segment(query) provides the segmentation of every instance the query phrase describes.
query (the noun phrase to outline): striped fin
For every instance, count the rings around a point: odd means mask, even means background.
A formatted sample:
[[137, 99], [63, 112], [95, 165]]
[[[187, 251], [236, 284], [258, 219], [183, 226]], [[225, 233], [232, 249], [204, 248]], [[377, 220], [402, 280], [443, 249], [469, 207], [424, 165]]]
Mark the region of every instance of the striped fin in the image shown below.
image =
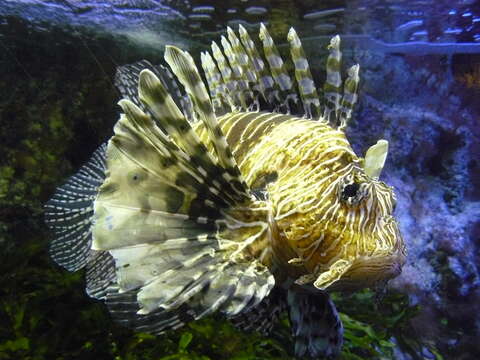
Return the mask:
[[213, 57], [217, 63], [218, 68], [220, 71], [224, 83], [230, 98], [230, 103], [235, 106], [239, 106], [239, 103], [236, 101], [235, 94], [237, 91], [237, 84], [233, 77], [233, 72], [228, 63], [220, 48], [216, 43], [217, 42], [212, 42], [211, 47]]
[[324, 119], [332, 124], [337, 125], [338, 113], [340, 109], [341, 93], [342, 80], [341, 77], [341, 62], [340, 39], [338, 35], [331, 39], [330, 44], [328, 47], [330, 53], [327, 60], [327, 75], [324, 87], [325, 106], [324, 113]]
[[[164, 129], [173, 140], [174, 144], [169, 141], [163, 133], [156, 130], [152, 127], [150, 135], [150, 130], [144, 132], [150, 137], [154, 134], [157, 134], [150, 140], [155, 144], [162, 143], [178, 156], [185, 156], [174, 148], [177, 146], [187, 154], [193, 154], [186, 159], [203, 171], [208, 171], [223, 174], [219, 178], [220, 185], [230, 189], [231, 193], [234, 190], [225, 178], [226, 175], [225, 170], [216, 165], [217, 161], [207, 150], [206, 146], [201, 141], [170, 95], [167, 90], [155, 75], [148, 70], [141, 71], [139, 82], [139, 96], [143, 103], [146, 104], [156, 123], [160, 128]], [[142, 119], [145, 115], [137, 108], [129, 103], [122, 100], [119, 104], [122, 106], [124, 111], [133, 119], [146, 124]], [[208, 183], [212, 183], [212, 179], [206, 179]], [[148, 126], [145, 130], [151, 127]]]
[[214, 148], [218, 159], [221, 166], [226, 169], [230, 177], [225, 179], [232, 183], [238, 194], [243, 195], [247, 198], [247, 186], [244, 181], [226, 140], [216, 118], [208, 93], [190, 54], [172, 46], [167, 46], [165, 53], [165, 59], [170, 66], [172, 70], [184, 86], [193, 104], [196, 112], [205, 125]]
[[241, 67], [244, 78], [247, 82], [247, 86], [251, 84], [254, 85], [257, 83], [258, 79], [255, 71], [252, 64], [241, 43], [234, 31], [229, 27], [227, 27], [227, 31], [228, 39], [232, 46], [233, 52], [235, 55], [237, 64]]
[[195, 319], [201, 318], [218, 310], [227, 315], [238, 313], [257, 305], [269, 292], [273, 284], [273, 278], [267, 274], [268, 270], [255, 260], [248, 264], [240, 264], [224, 261], [224, 251], [219, 247], [217, 239], [212, 234], [185, 239], [170, 239], [161, 243], [145, 244], [111, 250], [117, 266], [118, 281], [121, 292], [137, 291], [137, 300], [141, 304], [138, 314], [148, 314], [159, 308], [169, 311], [174, 311], [186, 303], [192, 309], [191, 313]]
[[[341, 68], [340, 38], [338, 35], [331, 39], [329, 47], [330, 53], [327, 60], [327, 74], [322, 93], [322, 98], [319, 97], [319, 92], [314, 82], [300, 39], [295, 30], [291, 28], [287, 37], [290, 47], [290, 53], [295, 70], [294, 74], [298, 90], [294, 88], [293, 81], [281, 56], [265, 26], [261, 24], [259, 37], [263, 44], [265, 58], [259, 54], [255, 44], [245, 29], [240, 24], [238, 36], [231, 28], [227, 27], [227, 37], [221, 36], [223, 52], [215, 42], [211, 43], [213, 58], [208, 52], [202, 53], [202, 66], [205, 71], [214, 107], [218, 114], [225, 114], [225, 103], [230, 104], [230, 111], [240, 110], [245, 111], [257, 110], [290, 113], [324, 121], [341, 130], [345, 127], [352, 113], [353, 107], [357, 100], [357, 90], [359, 81], [358, 72], [359, 68], [357, 64], [348, 70], [348, 78], [342, 83]], [[297, 106], [299, 97], [303, 106]], [[221, 99], [224, 95], [226, 100]]]
[[99, 188], [105, 177], [105, 152], [106, 146], [102, 145], [94, 153], [91, 159], [73, 176], [63, 185], [58, 187], [54, 195], [44, 206], [45, 220], [48, 226], [53, 230], [54, 238], [50, 246], [50, 255], [57, 263], [70, 271], [75, 271], [84, 267], [88, 262], [92, 238], [91, 221], [93, 214], [93, 204]]
[[279, 318], [282, 312], [287, 309], [287, 304], [286, 304], [284, 291], [277, 287], [275, 287], [270, 293], [268, 297], [264, 298], [263, 301], [256, 306], [247, 311], [230, 318], [234, 326], [244, 331], [258, 331], [264, 335], [268, 335], [279, 320]]
[[223, 114], [231, 110], [231, 106], [229, 97], [227, 95], [227, 89], [223, 83], [222, 76], [219, 71], [216, 64], [208, 51], [201, 54], [201, 62], [208, 84], [213, 105], [217, 114]]
[[309, 65], [300, 40], [294, 28], [290, 28], [287, 38], [290, 44], [291, 57], [295, 67], [295, 75], [299, 90], [300, 97], [303, 104], [305, 116], [309, 118], [318, 117], [321, 115], [320, 110], [320, 102], [313, 78], [309, 68]]
[[146, 332], [154, 334], [161, 334], [168, 330], [177, 329], [194, 319], [187, 305], [183, 305], [174, 312], [169, 312], [162, 309], [158, 309], [148, 314], [137, 314], [140, 309], [137, 299], [137, 291], [120, 292], [118, 287], [113, 286], [108, 289], [106, 297], [106, 304], [114, 320], [123, 325], [140, 332]]
[[265, 56], [270, 66], [270, 70], [276, 83], [278, 84], [283, 98], [283, 104], [287, 109], [290, 113], [290, 107], [289, 102], [290, 100], [297, 104], [298, 99], [297, 94], [293, 92], [293, 83], [287, 71], [283, 61], [272, 38], [263, 23], [260, 26], [260, 32], [259, 36], [263, 44]]
[[340, 352], [343, 341], [343, 326], [341, 322], [335, 306], [327, 293], [316, 290], [311, 291], [297, 286], [292, 286], [288, 291], [287, 297], [289, 316], [293, 335], [295, 339], [295, 357], [300, 358], [307, 356], [314, 358], [335, 358]]
[[[233, 73], [233, 75], [236, 80], [237, 85], [239, 93], [239, 98], [241, 105], [242, 109], [247, 109], [249, 104], [253, 101], [253, 92], [249, 90], [249, 84], [247, 76], [239, 62], [238, 58], [237, 53], [232, 47], [228, 39], [223, 36], [221, 38], [221, 42], [224, 52], [228, 59]], [[238, 43], [236, 49], [239, 49]]]
[[276, 84], [266, 66], [265, 62], [259, 53], [253, 41], [244, 27], [240, 24], [239, 29], [239, 33], [241, 41], [246, 51], [253, 66], [252, 68], [255, 72], [258, 83], [258, 90], [262, 95], [264, 99], [269, 105], [273, 106], [278, 105], [280, 101], [278, 85]]
[[190, 100], [182, 90], [169, 69], [161, 65], [152, 65], [148, 60], [142, 60], [138, 62], [118, 67], [115, 76], [115, 85], [124, 99], [128, 99], [138, 106], [144, 111], [147, 111], [138, 97], [138, 92], [137, 88], [138, 84], [139, 76], [142, 70], [148, 69], [158, 78], [176, 103], [181, 105], [182, 111], [190, 121], [195, 121]]
[[[139, 97], [146, 107], [148, 114], [127, 99], [118, 102], [124, 111], [114, 129], [115, 134], [107, 147], [107, 176], [95, 202], [95, 214], [93, 250], [109, 252], [115, 261], [116, 284], [107, 288], [106, 301], [119, 320], [145, 330], [157, 332], [180, 326], [189, 319], [197, 319], [216, 311], [226, 314], [236, 314], [258, 304], [267, 296], [274, 285], [274, 279], [267, 268], [258, 261], [247, 256], [246, 247], [266, 232], [265, 218], [265, 214], [254, 210], [246, 186], [239, 191], [224, 165], [231, 166], [218, 144], [217, 156], [220, 161], [211, 156], [195, 134], [161, 83], [150, 70], [143, 70], [139, 79]], [[193, 102], [199, 118], [207, 125], [218, 127], [210, 102], [190, 57], [179, 50], [168, 48], [166, 56]], [[235, 218], [242, 210], [252, 224]]]
[[113, 258], [109, 252], [105, 251], [97, 251], [91, 250], [91, 254], [86, 267], [86, 290], [88, 295], [93, 298], [100, 299], [105, 299], [107, 293], [107, 289], [112, 285], [116, 283], [115, 263]]
[[357, 64], [348, 69], [348, 77], [344, 84], [344, 92], [341, 103], [340, 116], [340, 124], [339, 128], [340, 130], [346, 127], [349, 120], [353, 111], [353, 107], [357, 101], [358, 96], [357, 93], [359, 81], [359, 65]]

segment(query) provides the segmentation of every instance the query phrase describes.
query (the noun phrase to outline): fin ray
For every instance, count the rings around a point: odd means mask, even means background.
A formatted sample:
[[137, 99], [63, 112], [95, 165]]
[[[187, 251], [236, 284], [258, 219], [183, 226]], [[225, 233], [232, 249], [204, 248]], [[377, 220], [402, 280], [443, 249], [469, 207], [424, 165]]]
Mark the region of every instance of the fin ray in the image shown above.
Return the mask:
[[71, 271], [75, 271], [82, 268], [87, 264], [90, 252], [90, 246], [92, 238], [91, 229], [91, 219], [93, 215], [93, 204], [98, 190], [104, 178], [105, 156], [106, 145], [102, 145], [94, 153], [89, 161], [63, 185], [59, 187], [53, 196], [44, 206], [46, 223], [52, 229], [55, 236], [50, 246], [50, 255], [60, 265]]
[[343, 327], [334, 304], [326, 292], [318, 291], [312, 292], [308, 289], [304, 289], [294, 285], [288, 291], [287, 300], [290, 320], [292, 329], [292, 333], [295, 338], [295, 356], [301, 358], [305, 356], [309, 356], [313, 358], [335, 358], [340, 352], [343, 341]]

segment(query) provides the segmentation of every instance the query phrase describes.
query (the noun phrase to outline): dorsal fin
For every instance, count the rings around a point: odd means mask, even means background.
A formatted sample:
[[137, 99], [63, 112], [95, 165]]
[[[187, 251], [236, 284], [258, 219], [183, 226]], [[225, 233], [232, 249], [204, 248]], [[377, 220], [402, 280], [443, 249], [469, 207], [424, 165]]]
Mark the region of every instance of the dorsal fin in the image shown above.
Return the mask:
[[286, 106], [288, 113], [290, 110], [289, 101], [298, 102], [298, 95], [293, 90], [293, 83], [287, 71], [284, 63], [272, 38], [263, 23], [261, 23], [259, 36], [261, 41], [263, 42], [264, 54], [269, 64], [271, 73], [280, 90], [282, 98], [284, 99], [282, 105]]
[[204, 51], [201, 55], [201, 62], [210, 91], [213, 107], [214, 105], [215, 110], [218, 115], [222, 115], [230, 110], [232, 105], [228, 96], [226, 87], [223, 81], [222, 76], [210, 53]]
[[325, 104], [324, 117], [326, 120], [336, 124], [337, 115], [340, 108], [342, 79], [341, 78], [341, 61], [342, 55], [340, 49], [340, 37], [337, 35], [332, 38], [328, 47], [330, 53], [327, 60], [327, 75], [324, 87]]
[[247, 102], [251, 102], [253, 98], [253, 93], [249, 89], [248, 79], [244, 73], [243, 69], [240, 65], [237, 59], [237, 53], [233, 50], [232, 46], [228, 40], [222, 35], [221, 42], [222, 46], [230, 64], [232, 71], [233, 76], [236, 82], [236, 85], [239, 92], [238, 97], [242, 108], [247, 108]]
[[278, 104], [280, 99], [273, 78], [268, 70], [265, 62], [259, 53], [253, 41], [244, 27], [240, 25], [239, 28], [240, 39], [249, 57], [253, 69], [256, 73], [257, 85], [258, 90], [262, 95], [264, 99], [268, 104], [273, 105]]
[[290, 28], [288, 35], [288, 40], [290, 44], [290, 50], [295, 69], [295, 75], [299, 90], [300, 97], [302, 101], [305, 113], [308, 118], [316, 117], [320, 116], [320, 102], [318, 95], [309, 66], [308, 61], [305, 54], [300, 40], [294, 28]]
[[226, 169], [231, 178], [226, 180], [232, 182], [233, 186], [239, 194], [247, 195], [247, 187], [220, 127], [216, 118], [210, 98], [206, 88], [200, 77], [196, 66], [189, 54], [173, 46], [167, 46], [165, 53], [165, 59], [173, 71], [185, 88], [194, 106], [194, 110], [205, 125], [219, 161], [220, 165]]
[[148, 60], [141, 60], [135, 63], [124, 65], [117, 68], [115, 76], [115, 85], [124, 99], [128, 99], [138, 106], [144, 111], [148, 111], [143, 105], [138, 96], [138, 91], [137, 91], [139, 76], [142, 71], [148, 69], [160, 80], [175, 103], [179, 104], [182, 111], [186, 118], [190, 121], [195, 121], [192, 112], [192, 105], [188, 97], [179, 85], [173, 75], [168, 68], [162, 65], [152, 65]]
[[[227, 37], [222, 36], [221, 41], [223, 51], [214, 41], [211, 46], [213, 56], [207, 51], [202, 54], [202, 66], [205, 71], [215, 111], [223, 116], [225, 106], [230, 106], [230, 111], [240, 110], [247, 111], [252, 109], [288, 113], [327, 122], [341, 130], [346, 126], [351, 116], [353, 107], [357, 100], [357, 92], [359, 81], [359, 65], [354, 65], [348, 71], [348, 78], [343, 82], [341, 74], [341, 62], [340, 39], [338, 35], [332, 38], [328, 47], [329, 51], [326, 68], [327, 76], [321, 92], [315, 85], [301, 41], [295, 30], [291, 28], [287, 37], [290, 47], [290, 54], [295, 70], [294, 74], [289, 74], [287, 67], [266, 27], [261, 23], [259, 37], [263, 45], [263, 57], [245, 28], [240, 25], [238, 36], [231, 28], [227, 28]], [[300, 100], [303, 106], [291, 106]], [[319, 98], [319, 93], [323, 94], [323, 98]]]
[[359, 65], [357, 64], [348, 69], [348, 77], [345, 81], [344, 86], [344, 92], [341, 103], [340, 116], [340, 124], [339, 129], [342, 129], [347, 126], [347, 124], [351, 116], [353, 109], [353, 107], [357, 101], [358, 96], [357, 93], [359, 81]]

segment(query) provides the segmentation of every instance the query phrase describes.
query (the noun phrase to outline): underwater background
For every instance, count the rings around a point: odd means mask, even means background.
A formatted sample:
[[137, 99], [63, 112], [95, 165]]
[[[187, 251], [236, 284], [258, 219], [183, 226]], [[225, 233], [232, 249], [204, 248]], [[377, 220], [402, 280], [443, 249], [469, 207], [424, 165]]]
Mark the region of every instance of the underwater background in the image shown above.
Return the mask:
[[110, 137], [119, 113], [119, 94], [112, 83], [117, 66], [144, 59], [161, 64], [164, 44], [173, 44], [190, 51], [195, 57], [230, 26], [244, 25], [254, 37], [262, 21], [285, 53], [287, 31], [292, 25], [302, 39], [317, 84], [323, 82], [328, 40], [335, 34], [341, 34], [345, 68], [355, 63], [361, 64], [359, 98], [347, 135], [359, 155], [380, 138], [388, 139], [391, 148], [383, 175], [385, 181], [396, 188], [398, 203], [396, 213], [408, 250], [408, 259], [401, 275], [389, 283], [387, 292], [380, 298], [369, 289], [351, 295], [333, 294], [345, 327], [345, 343], [340, 359], [480, 359], [480, 2], [472, 0], [365, 1], [263, 0], [214, 1], [152, 0], [32, 0], [16, 1], [0, 0], [0, 359], [294, 359], [286, 316], [270, 337], [241, 332], [222, 319], [211, 317], [158, 337], [125, 329], [111, 320], [104, 304], [85, 295], [83, 272], [70, 273], [56, 265], [48, 255], [49, 232], [43, 222], [43, 206], [55, 189], [89, 159], [93, 151]]

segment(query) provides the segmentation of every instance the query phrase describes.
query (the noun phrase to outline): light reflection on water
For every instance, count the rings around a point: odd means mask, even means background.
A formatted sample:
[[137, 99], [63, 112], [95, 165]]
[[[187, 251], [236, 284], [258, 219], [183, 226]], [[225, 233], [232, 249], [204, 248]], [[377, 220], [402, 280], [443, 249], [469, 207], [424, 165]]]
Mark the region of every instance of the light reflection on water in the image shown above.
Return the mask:
[[[80, 25], [116, 33], [120, 32], [140, 41], [143, 34], [157, 34], [158, 38], [174, 39], [181, 43], [181, 38], [191, 42], [208, 43], [228, 26], [236, 27], [240, 24], [252, 30], [258, 27], [261, 22], [267, 24], [273, 36], [281, 40], [290, 26], [294, 26], [301, 37], [329, 36], [337, 34], [362, 35], [388, 43], [399, 43], [417, 41], [437, 43], [456, 43], [461, 42], [480, 43], [480, 3], [472, 0], [442, 1], [430, 0], [406, 1], [397, 0], [391, 1], [369, 0], [337, 1], [287, 0], [233, 0], [229, 1], [197, 0], [128, 0], [116, 1], [94, 0], [87, 1], [57, 0], [46, 2], [35, 0], [27, 0], [20, 2], [0, 0], [0, 15], [17, 15], [32, 21], [46, 21], [52, 24], [63, 24]], [[159, 45], [164, 43], [159, 39], [155, 40], [149, 35], [144, 42]]]

